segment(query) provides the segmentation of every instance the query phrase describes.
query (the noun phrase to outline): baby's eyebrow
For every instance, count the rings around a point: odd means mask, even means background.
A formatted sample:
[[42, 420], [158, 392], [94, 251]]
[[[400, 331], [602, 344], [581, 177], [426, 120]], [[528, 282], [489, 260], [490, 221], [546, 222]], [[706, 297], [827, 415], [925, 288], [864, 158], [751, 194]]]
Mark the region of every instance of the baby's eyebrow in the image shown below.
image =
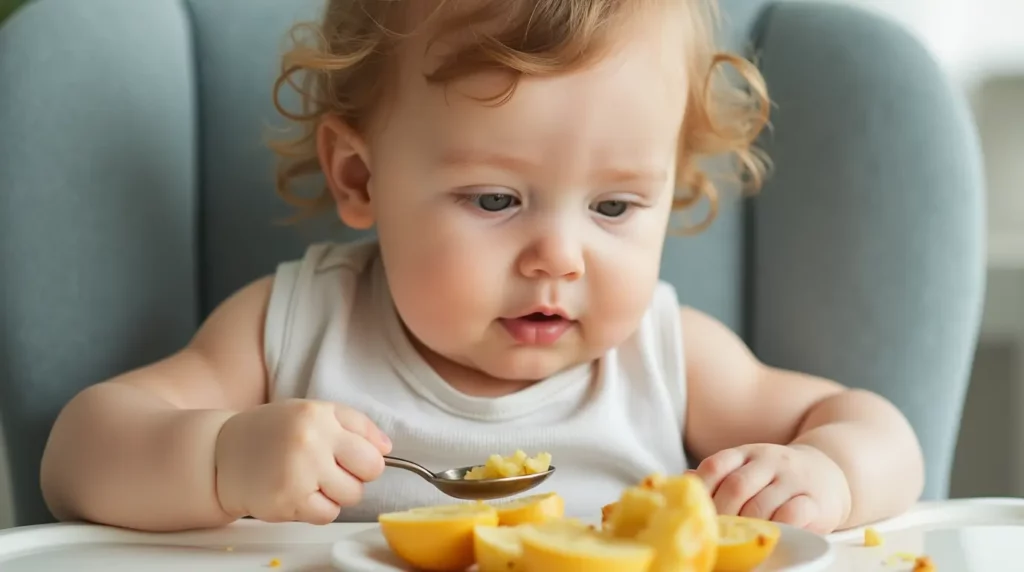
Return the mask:
[[[485, 165], [508, 171], [519, 172], [537, 170], [542, 167], [542, 163], [536, 159], [497, 152], [491, 152], [480, 150], [457, 149], [447, 151], [441, 155], [441, 164], [450, 167], [461, 167]], [[657, 185], [665, 183], [668, 178], [668, 171], [664, 169], [634, 168], [610, 166], [602, 166], [595, 169], [591, 176], [593, 180], [598, 181], [603, 184], [642, 183]]]
[[649, 170], [651, 169], [636, 169], [609, 167], [605, 166], [595, 171], [595, 179], [605, 184], [641, 183], [655, 185], [660, 185], [666, 182], [668, 178], [668, 172], [663, 169]]
[[506, 154], [478, 150], [456, 149], [446, 151], [441, 157], [441, 163], [446, 166], [455, 167], [478, 166], [482, 165], [491, 166], [504, 170], [513, 171], [526, 171], [540, 168], [540, 163], [533, 159]]

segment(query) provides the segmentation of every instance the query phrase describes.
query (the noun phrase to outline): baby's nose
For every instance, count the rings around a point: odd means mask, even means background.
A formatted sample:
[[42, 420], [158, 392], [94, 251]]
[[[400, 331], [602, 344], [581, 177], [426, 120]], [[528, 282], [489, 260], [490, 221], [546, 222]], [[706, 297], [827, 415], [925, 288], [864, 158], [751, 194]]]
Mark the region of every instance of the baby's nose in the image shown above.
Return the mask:
[[523, 275], [530, 278], [555, 278], [571, 280], [575, 280], [583, 276], [585, 272], [585, 266], [582, 245], [570, 233], [560, 232], [546, 233], [537, 239], [523, 254], [520, 259], [520, 270]]

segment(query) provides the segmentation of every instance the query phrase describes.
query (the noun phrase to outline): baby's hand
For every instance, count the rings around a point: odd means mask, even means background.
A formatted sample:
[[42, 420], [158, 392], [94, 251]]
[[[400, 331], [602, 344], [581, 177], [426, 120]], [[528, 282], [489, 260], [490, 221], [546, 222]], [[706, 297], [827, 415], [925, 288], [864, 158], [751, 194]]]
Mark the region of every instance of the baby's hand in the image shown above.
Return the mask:
[[720, 451], [703, 460], [695, 471], [703, 479], [712, 495], [719, 514], [736, 515], [773, 520], [821, 533], [829, 533], [845, 521], [850, 509], [850, 491], [845, 475], [839, 466], [821, 451], [806, 445], [753, 444]]
[[267, 522], [300, 521], [318, 524], [330, 523], [337, 517], [341, 508], [357, 503], [362, 495], [362, 485], [379, 477], [384, 468], [383, 455], [390, 451], [390, 441], [364, 414], [338, 404], [306, 400], [290, 400], [264, 405], [236, 415], [226, 422], [217, 438], [215, 458], [217, 494], [223, 510], [236, 518], [250, 516]]

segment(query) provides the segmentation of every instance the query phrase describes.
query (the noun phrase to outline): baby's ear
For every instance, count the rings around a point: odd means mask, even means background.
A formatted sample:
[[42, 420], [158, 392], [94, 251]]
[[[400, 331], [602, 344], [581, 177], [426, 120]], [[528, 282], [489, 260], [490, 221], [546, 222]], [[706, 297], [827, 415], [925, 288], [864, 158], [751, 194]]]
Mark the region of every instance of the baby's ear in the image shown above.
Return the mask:
[[319, 125], [317, 135], [317, 146], [320, 165], [325, 177], [327, 185], [334, 199], [339, 217], [347, 226], [359, 230], [369, 229], [373, 225], [374, 219], [368, 187], [371, 174], [369, 164], [368, 149], [362, 137], [336, 115], [325, 115]]

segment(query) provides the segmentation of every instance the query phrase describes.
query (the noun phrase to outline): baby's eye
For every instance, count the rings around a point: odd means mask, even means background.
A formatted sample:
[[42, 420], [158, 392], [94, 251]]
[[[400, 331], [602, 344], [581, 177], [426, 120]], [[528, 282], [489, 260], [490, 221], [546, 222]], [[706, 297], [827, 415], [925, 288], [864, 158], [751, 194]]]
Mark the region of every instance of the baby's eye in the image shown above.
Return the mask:
[[519, 203], [518, 199], [512, 195], [504, 194], [481, 194], [473, 197], [473, 202], [482, 210], [489, 212], [499, 212], [518, 205]]
[[597, 213], [610, 218], [614, 218], [622, 216], [629, 209], [629, 203], [619, 200], [607, 200], [599, 202], [591, 208]]

